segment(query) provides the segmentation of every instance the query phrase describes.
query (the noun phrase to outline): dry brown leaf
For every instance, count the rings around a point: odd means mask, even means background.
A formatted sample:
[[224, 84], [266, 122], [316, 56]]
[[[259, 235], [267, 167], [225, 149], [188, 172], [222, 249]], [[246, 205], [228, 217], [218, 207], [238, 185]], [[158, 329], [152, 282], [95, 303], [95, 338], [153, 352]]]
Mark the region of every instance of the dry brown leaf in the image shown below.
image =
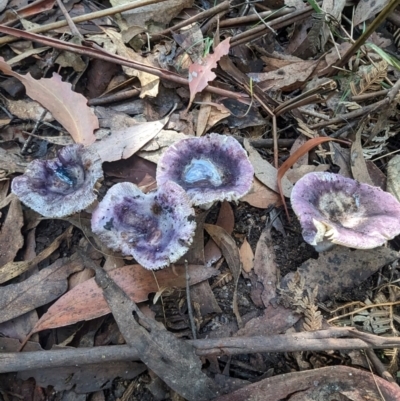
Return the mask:
[[[136, 77], [140, 80], [141, 86], [141, 90], [140, 97], [143, 98], [146, 96], [154, 97], [158, 94], [160, 78], [152, 74], [147, 73], [136, 69], [123, 66], [123, 70], [128, 76], [132, 77]], [[138, 54], [132, 49], [126, 46], [122, 38], [120, 33], [112, 29], [106, 29], [105, 32], [111, 39], [116, 46], [118, 55], [126, 58], [140, 63], [148, 66], [152, 66], [148, 59]]]
[[[364, 281], [382, 267], [398, 259], [398, 252], [383, 247], [367, 250], [351, 250], [345, 247], [339, 246], [328, 252], [320, 253], [318, 259], [310, 259], [302, 264], [297, 270], [305, 280], [305, 289], [313, 291], [318, 284], [318, 299], [322, 302], [335, 294], [342, 293], [360, 285]], [[285, 288], [287, 283], [292, 279], [295, 273], [291, 272], [286, 275], [282, 280], [281, 287]]]
[[241, 317], [239, 313], [237, 302], [237, 286], [241, 270], [240, 256], [238, 248], [233, 238], [221, 227], [214, 225], [208, 224], [204, 224], [204, 228], [211, 237], [220, 248], [225, 259], [229, 267], [234, 278], [234, 282], [235, 288], [233, 298], [233, 311], [236, 317], [239, 328], [243, 326]]
[[[393, 401], [400, 399], [400, 391], [397, 383], [391, 383], [384, 379], [375, 375], [369, 371], [365, 371], [346, 366], [330, 366], [322, 368], [309, 370], [270, 377], [244, 387], [228, 394], [215, 399], [214, 401], [246, 401], [261, 400], [265, 401], [288, 400], [318, 400], [322, 401], [329, 400], [349, 400], [356, 401], [367, 400], [376, 401], [380, 400]], [[292, 397], [293, 394], [301, 394], [301, 397]]]
[[302, 62], [292, 63], [273, 71], [265, 73], [251, 73], [247, 75], [255, 81], [253, 82], [259, 83], [260, 87], [265, 91], [270, 89], [274, 90], [291, 91], [299, 88], [304, 84], [314, 71], [317, 65], [318, 61], [300, 61]]
[[18, 251], [25, 242], [21, 233], [21, 229], [24, 223], [21, 204], [18, 198], [14, 197], [11, 200], [5, 219], [0, 230], [0, 266], [2, 266], [13, 261]]
[[20, 283], [8, 285], [0, 288], [0, 307], [2, 312], [0, 315], [0, 323], [7, 321], [52, 301], [64, 293], [68, 287], [68, 278], [72, 273], [83, 270], [82, 260], [74, 258], [60, 258], [54, 263]]
[[157, 136], [153, 138], [150, 142], [145, 145], [137, 155], [147, 160], [157, 164], [161, 156], [166, 149], [178, 141], [189, 137], [191, 137], [183, 133], [172, 130], [161, 130]]
[[215, 106], [213, 105], [215, 104], [211, 104], [211, 110], [210, 115], [208, 119], [207, 124], [205, 131], [207, 132], [218, 123], [231, 115], [231, 112], [226, 108], [222, 105], [221, 105], [223, 108]]
[[0, 284], [10, 280], [18, 276], [28, 270], [32, 267], [36, 265], [51, 255], [60, 245], [63, 241], [71, 236], [72, 231], [73, 227], [71, 226], [62, 234], [53, 241], [50, 246], [45, 249], [33, 259], [28, 261], [14, 262], [10, 262], [1, 267], [0, 268]]
[[329, 170], [331, 166], [327, 164], [321, 164], [316, 166], [314, 165], [302, 165], [296, 168], [293, 168], [288, 171], [285, 175], [289, 181], [293, 184], [294, 184], [301, 178], [305, 175], [312, 172], [322, 172], [327, 171]]
[[247, 202], [252, 206], [263, 209], [266, 209], [274, 205], [278, 207], [282, 204], [279, 194], [278, 194], [265, 186], [256, 178], [253, 180], [253, 184], [248, 194], [241, 198], [241, 201]]
[[212, 107], [207, 103], [211, 102], [212, 97], [210, 93], [206, 92], [202, 95], [202, 104], [201, 104], [197, 119], [196, 134], [196, 136], [202, 136], [205, 132], [210, 115]]
[[[127, 26], [130, 27], [136, 25], [145, 28], [146, 32], [148, 29], [148, 24], [153, 27], [155, 22], [157, 22], [164, 26], [168, 25], [172, 18], [174, 18], [185, 8], [190, 8], [194, 2], [193, 0], [166, 0], [168, 1], [159, 2], [149, 5], [136, 8], [122, 13], [123, 19]], [[118, 6], [129, 2], [131, 0], [111, 0], [110, 3], [114, 6]]]
[[243, 243], [240, 248], [239, 253], [240, 251], [240, 257], [242, 265], [242, 269], [247, 273], [250, 273], [254, 266], [254, 254], [251, 247], [246, 238], [245, 238]]
[[215, 79], [216, 75], [212, 70], [217, 67], [217, 63], [221, 57], [228, 54], [230, 46], [230, 38], [228, 38], [223, 41], [214, 49], [214, 53], [207, 55], [203, 60], [202, 64], [194, 63], [190, 65], [189, 70], [189, 74], [188, 81], [189, 79], [190, 99], [188, 109], [192, 103], [196, 94], [200, 92], [205, 89], [209, 82]]
[[[255, 172], [255, 176], [265, 185], [269, 188], [278, 193], [279, 193], [278, 170], [260, 156], [260, 154], [251, 146], [249, 141], [246, 138], [244, 141], [244, 146], [249, 154], [249, 158], [253, 166]], [[284, 176], [282, 182], [282, 189], [283, 193], [286, 197], [290, 197], [290, 194], [293, 186]]]
[[[94, 277], [78, 285], [55, 302], [41, 318], [35, 327], [32, 333], [51, 328], [61, 327], [81, 321], [93, 319], [111, 313], [106, 301], [103, 296], [103, 290], [97, 286]], [[146, 301], [149, 293], [156, 292], [161, 288], [183, 288], [186, 286], [185, 267], [176, 265], [174, 270], [170, 267], [154, 272], [146, 270], [140, 265], [128, 265], [123, 267], [108, 271], [109, 275], [122, 290], [136, 303]], [[189, 265], [190, 284], [194, 284], [213, 276], [218, 273], [215, 269], [193, 265]]]
[[354, 179], [361, 182], [374, 186], [374, 184], [372, 181], [367, 169], [366, 162], [364, 157], [363, 152], [361, 141], [361, 135], [365, 125], [362, 123], [357, 132], [355, 140], [352, 144], [351, 147], [350, 157], [351, 161], [350, 165], [352, 174]]
[[389, 0], [364, 0], [358, 3], [357, 3], [353, 19], [354, 26], [358, 25], [372, 17], [373, 17], [383, 9], [389, 2]]
[[25, 86], [27, 95], [32, 99], [38, 102], [53, 115], [53, 116], [67, 131], [71, 135], [75, 142], [85, 145], [89, 145], [95, 141], [94, 130], [99, 128], [98, 120], [91, 109], [87, 105], [87, 99], [83, 96], [73, 91], [70, 83], [63, 82], [60, 75], [54, 73], [52, 78], [44, 78], [36, 80], [29, 74], [21, 75], [13, 71], [9, 65], [0, 57], [0, 70], [7, 75], [10, 75], [18, 79]]
[[[216, 223], [216, 225], [225, 229], [228, 234], [231, 234], [233, 230], [235, 222], [234, 215], [231, 205], [226, 201], [222, 202], [218, 217]], [[206, 266], [211, 266], [215, 262], [221, 258], [221, 250], [211, 238], [208, 242], [204, 248], [204, 258]]]
[[124, 130], [114, 131], [108, 136], [90, 146], [99, 154], [103, 162], [110, 162], [128, 158], [140, 150], [145, 145], [159, 134], [162, 129], [167, 122], [167, 118], [157, 121], [143, 123], [128, 127]]
[[257, 275], [258, 281], [262, 283], [263, 290], [261, 294], [261, 298], [266, 308], [268, 307], [271, 300], [276, 297], [276, 290], [278, 274], [278, 270], [275, 261], [275, 253], [270, 228], [266, 227], [262, 233], [257, 244], [254, 261], [254, 273]]

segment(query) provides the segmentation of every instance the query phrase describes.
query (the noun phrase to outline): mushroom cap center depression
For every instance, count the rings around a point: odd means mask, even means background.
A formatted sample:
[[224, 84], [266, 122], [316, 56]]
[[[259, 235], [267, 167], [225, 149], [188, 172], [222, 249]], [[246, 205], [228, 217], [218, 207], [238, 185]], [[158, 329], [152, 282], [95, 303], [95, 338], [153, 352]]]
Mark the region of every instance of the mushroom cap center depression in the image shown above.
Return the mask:
[[203, 184], [207, 185], [209, 183], [215, 187], [222, 185], [223, 181], [223, 177], [221, 177], [221, 173], [219, 171], [213, 163], [207, 159], [192, 159], [189, 165], [185, 169], [183, 173], [183, 179], [186, 183], [199, 185]]
[[360, 194], [347, 194], [342, 191], [336, 191], [333, 193], [322, 194], [318, 202], [318, 208], [323, 216], [328, 220], [335, 222], [347, 228], [351, 228], [355, 227], [363, 221], [364, 219], [363, 213], [364, 209], [360, 204]]
[[48, 173], [48, 177], [47, 188], [49, 192], [51, 192], [66, 195], [71, 193], [82, 186], [85, 180], [85, 173], [82, 167], [78, 164], [66, 167], [59, 163], [55, 162], [50, 164], [47, 169]]

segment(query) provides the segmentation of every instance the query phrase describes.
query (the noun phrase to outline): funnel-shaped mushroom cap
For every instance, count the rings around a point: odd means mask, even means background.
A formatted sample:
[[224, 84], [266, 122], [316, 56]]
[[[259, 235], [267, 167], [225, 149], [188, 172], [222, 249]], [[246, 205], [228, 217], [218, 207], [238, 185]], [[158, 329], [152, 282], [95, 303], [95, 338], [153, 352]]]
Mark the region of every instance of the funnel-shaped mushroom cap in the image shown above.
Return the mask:
[[317, 247], [321, 244], [328, 242], [358, 249], [369, 249], [377, 247], [400, 234], [400, 204], [392, 195], [377, 188], [336, 174], [323, 172], [308, 173], [296, 183], [291, 194], [291, 201], [292, 207], [299, 219], [303, 230], [302, 234], [306, 242]]
[[22, 202], [43, 216], [56, 218], [67, 216], [82, 210], [92, 204], [96, 197], [94, 186], [98, 179], [103, 178], [102, 163], [97, 153], [79, 144], [73, 144], [65, 147], [58, 152], [57, 158], [50, 160], [34, 160], [28, 166], [25, 173], [12, 181], [12, 192], [16, 194]]
[[156, 178], [159, 186], [168, 181], [176, 182], [187, 192], [194, 205], [204, 205], [216, 201], [235, 201], [247, 194], [252, 185], [254, 170], [248, 158], [246, 153], [237, 140], [232, 137], [216, 134], [210, 134], [203, 137], [183, 139], [168, 148], [158, 162]]
[[196, 226], [194, 212], [187, 195], [181, 187], [170, 181], [159, 187], [157, 191], [145, 194], [134, 184], [126, 182], [117, 184], [110, 188], [106, 195], [92, 215], [92, 229], [109, 248], [120, 251], [125, 255], [131, 255], [144, 267], [148, 269], [158, 269], [166, 266], [176, 261], [187, 252], [192, 241]]

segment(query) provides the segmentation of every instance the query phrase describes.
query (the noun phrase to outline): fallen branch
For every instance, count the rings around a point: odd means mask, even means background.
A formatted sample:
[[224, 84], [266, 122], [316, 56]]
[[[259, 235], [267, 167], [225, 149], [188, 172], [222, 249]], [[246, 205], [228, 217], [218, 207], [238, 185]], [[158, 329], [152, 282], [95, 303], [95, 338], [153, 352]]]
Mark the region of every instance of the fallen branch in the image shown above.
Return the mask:
[[[320, 351], [354, 349], [380, 349], [400, 347], [400, 337], [382, 337], [361, 332], [353, 328], [329, 328], [331, 329], [317, 331], [275, 335], [271, 336], [241, 337], [214, 339], [205, 339], [188, 341], [195, 349], [197, 355], [201, 356], [214, 355], [232, 355], [271, 352]], [[108, 361], [126, 360], [135, 361], [139, 360], [139, 352], [134, 348], [127, 345], [119, 345], [117, 346], [105, 346], [89, 348], [70, 348], [63, 350], [58, 350], [27, 352], [6, 352], [0, 353], [0, 373], [66, 366], [77, 366]]]

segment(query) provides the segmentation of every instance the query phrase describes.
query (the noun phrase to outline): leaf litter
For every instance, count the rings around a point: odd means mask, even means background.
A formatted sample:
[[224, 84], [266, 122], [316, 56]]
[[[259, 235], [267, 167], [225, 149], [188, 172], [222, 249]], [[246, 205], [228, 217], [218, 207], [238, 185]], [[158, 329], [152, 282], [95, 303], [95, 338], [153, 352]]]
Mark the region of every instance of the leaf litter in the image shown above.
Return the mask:
[[[19, 38], [3, 36], [0, 66], [2, 99], [0, 145], [0, 295], [2, 335], [19, 340], [30, 332], [29, 353], [16, 354], [17, 346], [0, 355], [5, 366], [0, 373], [7, 373], [6, 357], [21, 374], [2, 390], [29, 399], [50, 397], [46, 386], [53, 386], [63, 400], [74, 394], [94, 394], [104, 400], [134, 396], [139, 399], [163, 399], [180, 395], [188, 399], [247, 399], [261, 397], [294, 399], [299, 392], [312, 399], [326, 385], [331, 386], [327, 396], [360, 399], [366, 395], [382, 393], [388, 400], [400, 398], [393, 377], [398, 376], [399, 340], [398, 237], [384, 247], [368, 250], [352, 250], [340, 246], [318, 254], [304, 240], [288, 199], [295, 183], [310, 171], [329, 171], [386, 189], [398, 198], [398, 112], [400, 81], [397, 49], [400, 12], [384, 1], [349, 4], [342, 2], [281, 2], [282, 10], [253, 3], [242, 12], [232, 3], [220, 2], [208, 7], [200, 1], [148, 2], [122, 6], [116, 0], [111, 8], [93, 15], [78, 3], [65, 6], [74, 19], [49, 24], [53, 12], [63, 15], [56, 2], [17, 3], [22, 29], [2, 26], [1, 31]], [[182, 138], [208, 135], [211, 131], [240, 139], [256, 172], [251, 190], [236, 204], [213, 205], [207, 212], [196, 208], [197, 227], [191, 249], [177, 264], [156, 272], [147, 271], [130, 258], [105, 248], [91, 231], [90, 220], [96, 204], [78, 214], [51, 221], [36, 215], [9, 193], [10, 183], [34, 159], [52, 159], [59, 148], [77, 142], [96, 150], [103, 163], [104, 179], [95, 184], [99, 202], [116, 182], [133, 182], [145, 192], [157, 189], [157, 164], [164, 151]], [[130, 361], [114, 359], [106, 365], [81, 358], [85, 351], [106, 348], [116, 359], [125, 343], [138, 351]], [[81, 366], [53, 365], [41, 347], [33, 347], [37, 342], [53, 352], [68, 351]], [[274, 361], [270, 350], [292, 350], [290, 340], [292, 335], [317, 335]], [[367, 350], [372, 373], [366, 380], [356, 361], [362, 348]], [[343, 339], [354, 346], [350, 354], [330, 324], [352, 326]], [[80, 32], [87, 40], [75, 45], [68, 32]], [[2, 23], [15, 19], [16, 15], [5, 9], [0, 16]], [[68, 171], [55, 170], [61, 181], [71, 183]], [[382, 348], [383, 362], [374, 356], [373, 348]], [[353, 392], [332, 385], [347, 381]], [[89, 30], [81, 21], [96, 21]], [[364, 381], [363, 389], [355, 385], [354, 378]], [[200, 356], [207, 356], [209, 365], [202, 365]], [[362, 36], [365, 21], [369, 38]], [[246, 359], [235, 357], [239, 352], [248, 355]], [[32, 26], [42, 34], [28, 33]], [[29, 41], [38, 42], [42, 47], [34, 48]], [[118, 395], [113, 383], [123, 387]], [[380, 25], [388, 12], [388, 22]]]

